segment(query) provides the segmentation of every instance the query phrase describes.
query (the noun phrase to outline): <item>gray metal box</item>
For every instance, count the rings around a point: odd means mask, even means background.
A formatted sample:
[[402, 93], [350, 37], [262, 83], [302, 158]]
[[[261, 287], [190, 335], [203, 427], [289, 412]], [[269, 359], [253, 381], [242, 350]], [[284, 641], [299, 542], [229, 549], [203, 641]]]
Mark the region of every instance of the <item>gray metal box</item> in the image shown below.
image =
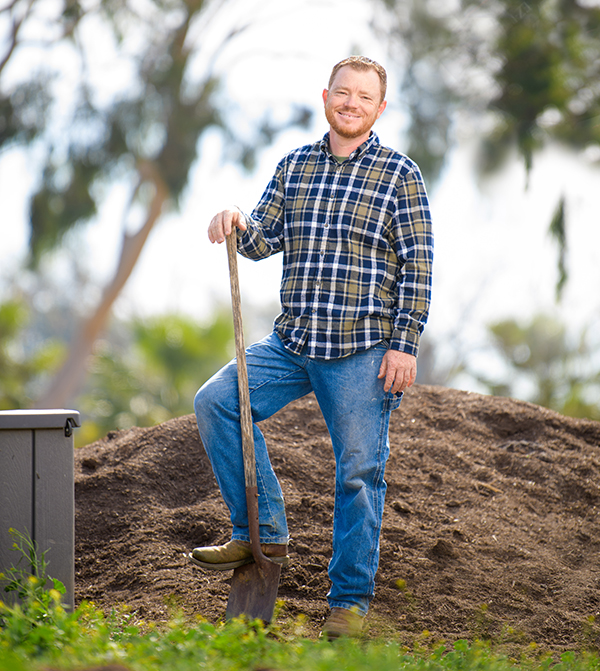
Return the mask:
[[46, 551], [47, 571], [50, 576], [59, 580], [66, 586], [64, 602], [68, 607], [74, 608], [74, 452], [72, 428], [80, 425], [78, 411], [51, 409], [0, 411], [0, 572], [16, 564], [21, 555], [12, 550], [14, 539], [8, 532], [11, 527], [28, 536], [36, 543], [40, 553]]

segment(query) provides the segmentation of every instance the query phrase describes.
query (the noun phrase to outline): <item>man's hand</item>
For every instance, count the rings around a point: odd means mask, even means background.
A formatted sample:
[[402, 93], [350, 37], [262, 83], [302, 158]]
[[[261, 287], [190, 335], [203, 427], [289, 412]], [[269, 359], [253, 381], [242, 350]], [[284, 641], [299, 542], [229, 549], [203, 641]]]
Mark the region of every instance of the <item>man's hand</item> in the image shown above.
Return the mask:
[[209, 225], [208, 232], [208, 236], [211, 243], [221, 243], [225, 241], [227, 235], [236, 227], [243, 231], [246, 230], [245, 218], [239, 209], [226, 209], [214, 216]]
[[384, 390], [394, 393], [403, 392], [415, 382], [417, 369], [416, 357], [406, 353], [394, 350], [388, 350], [383, 357], [378, 377], [380, 379], [385, 379], [384, 386]]

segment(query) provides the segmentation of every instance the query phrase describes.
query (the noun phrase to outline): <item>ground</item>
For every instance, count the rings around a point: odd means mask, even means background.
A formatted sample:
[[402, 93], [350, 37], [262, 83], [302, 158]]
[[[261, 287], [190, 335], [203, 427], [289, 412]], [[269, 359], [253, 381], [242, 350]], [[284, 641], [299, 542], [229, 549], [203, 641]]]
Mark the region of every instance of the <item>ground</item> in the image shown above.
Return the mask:
[[[381, 558], [376, 591], [367, 620], [369, 636], [394, 635], [409, 643], [427, 631], [431, 640], [486, 638], [556, 650], [600, 645], [600, 423], [572, 419], [525, 402], [418, 384], [406, 394], [400, 409], [393, 413], [390, 430], [391, 455], [386, 472], [388, 487], [381, 540]], [[121, 603], [130, 606], [142, 620], [166, 620], [176, 607], [216, 622], [224, 617], [231, 573], [211, 573], [191, 565], [185, 557], [194, 546], [226, 542], [231, 534], [228, 516], [197, 433], [194, 418], [191, 414], [150, 428], [111, 433], [100, 441], [76, 451], [76, 603], [88, 599], [107, 611]], [[305, 634], [314, 637], [326, 616], [333, 499], [333, 464], [329, 439], [317, 402], [311, 394], [261, 424], [285, 495], [291, 536], [291, 565], [281, 571], [279, 621], [306, 616]]]

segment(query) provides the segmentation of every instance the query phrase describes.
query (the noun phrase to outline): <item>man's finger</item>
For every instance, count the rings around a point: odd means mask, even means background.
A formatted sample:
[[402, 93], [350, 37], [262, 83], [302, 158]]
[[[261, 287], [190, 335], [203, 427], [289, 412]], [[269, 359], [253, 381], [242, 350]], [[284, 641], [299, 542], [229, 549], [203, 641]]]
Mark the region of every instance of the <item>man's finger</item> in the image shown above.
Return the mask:
[[238, 209], [234, 210], [223, 210], [213, 217], [209, 225], [208, 232], [209, 240], [213, 243], [220, 243], [224, 242], [226, 238], [236, 226], [242, 230], [246, 230], [246, 226], [244, 218], [240, 211]]
[[405, 381], [405, 375], [403, 370], [398, 370], [397, 369], [393, 387], [390, 388], [393, 393], [398, 393], [404, 391], [406, 386]]

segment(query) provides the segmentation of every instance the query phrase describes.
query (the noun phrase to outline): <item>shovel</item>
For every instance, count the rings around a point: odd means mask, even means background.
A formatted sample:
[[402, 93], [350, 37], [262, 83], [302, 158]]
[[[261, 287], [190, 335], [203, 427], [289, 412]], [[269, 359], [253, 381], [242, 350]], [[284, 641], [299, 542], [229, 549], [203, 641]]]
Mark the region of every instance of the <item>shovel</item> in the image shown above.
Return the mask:
[[281, 567], [265, 556], [260, 545], [259, 528], [258, 494], [253, 433], [241, 309], [241, 304], [237, 263], [237, 236], [235, 230], [226, 238], [229, 267], [235, 339], [237, 364], [241, 430], [248, 519], [250, 540], [254, 562], [239, 567], [234, 570], [226, 612], [226, 620], [243, 616], [251, 619], [260, 619], [269, 624], [272, 618], [280, 579]]

